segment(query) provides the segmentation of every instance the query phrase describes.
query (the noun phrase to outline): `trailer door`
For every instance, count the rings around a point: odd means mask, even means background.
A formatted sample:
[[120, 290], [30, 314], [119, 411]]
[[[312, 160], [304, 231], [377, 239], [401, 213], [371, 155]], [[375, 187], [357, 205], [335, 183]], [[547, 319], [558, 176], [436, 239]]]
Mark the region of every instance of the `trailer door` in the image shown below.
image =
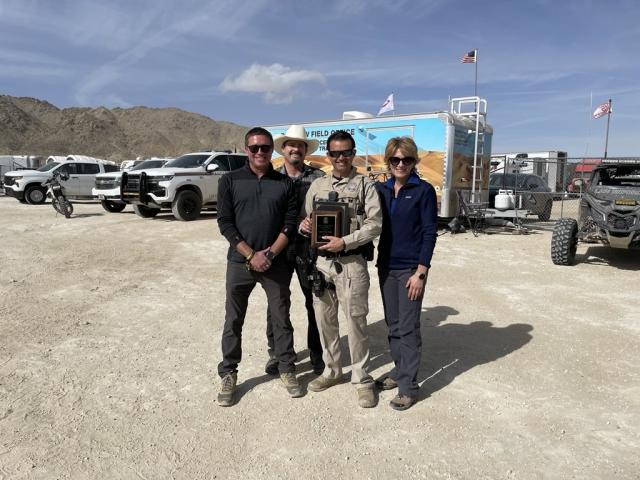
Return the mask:
[[406, 136], [414, 138], [414, 134], [415, 126], [411, 125], [405, 126], [395, 126], [371, 128], [365, 128], [365, 149], [366, 167], [371, 166], [373, 170], [381, 169], [380, 163], [384, 157], [384, 152], [387, 144], [390, 139], [396, 137]]

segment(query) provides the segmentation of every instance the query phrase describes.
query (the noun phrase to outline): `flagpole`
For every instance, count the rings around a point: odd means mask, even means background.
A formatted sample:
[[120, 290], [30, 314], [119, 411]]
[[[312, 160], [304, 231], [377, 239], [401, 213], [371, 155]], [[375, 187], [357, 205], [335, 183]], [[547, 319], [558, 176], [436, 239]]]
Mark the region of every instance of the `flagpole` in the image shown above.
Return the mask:
[[478, 97], [477, 96], [477, 83], [478, 63], [478, 50], [477, 47], [474, 51], [475, 62], [475, 77], [474, 92], [474, 96]]
[[609, 105], [607, 117], [606, 137], [605, 144], [604, 156], [605, 160], [607, 158], [608, 148], [609, 126], [610, 124], [611, 110], [612, 101], [610, 98], [608, 102]]

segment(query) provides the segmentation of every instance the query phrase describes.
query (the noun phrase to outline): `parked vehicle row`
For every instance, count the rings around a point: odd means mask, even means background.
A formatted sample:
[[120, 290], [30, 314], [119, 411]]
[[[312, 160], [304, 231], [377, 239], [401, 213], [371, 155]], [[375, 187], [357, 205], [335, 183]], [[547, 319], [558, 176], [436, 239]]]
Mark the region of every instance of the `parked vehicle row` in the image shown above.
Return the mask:
[[227, 151], [192, 152], [175, 159], [150, 159], [139, 163], [127, 171], [122, 171], [115, 163], [83, 156], [70, 156], [63, 159], [50, 157], [50, 161], [38, 170], [25, 170], [9, 172], [5, 175], [5, 193], [24, 203], [40, 204], [46, 201], [47, 182], [55, 176], [67, 199], [74, 200], [98, 200], [106, 211], [114, 213], [123, 211], [130, 203], [136, 214], [146, 218], [156, 216], [161, 210], [170, 210], [178, 220], [188, 221], [196, 219], [203, 209], [216, 209], [218, 193], [218, 182], [221, 176], [230, 171], [243, 166], [246, 161], [246, 155]]
[[[127, 203], [122, 200], [121, 191], [121, 183], [124, 169], [121, 171], [97, 174], [95, 180], [95, 184], [92, 190], [92, 196], [100, 201], [104, 209], [109, 212], [116, 213], [124, 210]], [[153, 158], [136, 163], [129, 171], [159, 168], [165, 165], [171, 159], [157, 159]]]
[[197, 152], [187, 154], [169, 162], [160, 168], [137, 170], [123, 173], [121, 184], [121, 200], [132, 204], [135, 212], [142, 217], [153, 217], [163, 209], [170, 209], [177, 219], [185, 221], [195, 220], [203, 209], [214, 209], [217, 204], [219, 178], [224, 174], [243, 166], [247, 158], [245, 154], [226, 152]]
[[91, 191], [95, 183], [96, 174], [117, 171], [119, 167], [113, 162], [107, 161], [86, 156], [71, 155], [66, 157], [50, 157], [45, 165], [35, 170], [18, 170], [5, 173], [4, 186], [5, 194], [17, 198], [21, 203], [42, 204], [46, 199], [46, 190], [45, 182], [52, 178], [55, 173], [68, 179], [60, 181], [67, 198], [73, 200], [93, 200]]

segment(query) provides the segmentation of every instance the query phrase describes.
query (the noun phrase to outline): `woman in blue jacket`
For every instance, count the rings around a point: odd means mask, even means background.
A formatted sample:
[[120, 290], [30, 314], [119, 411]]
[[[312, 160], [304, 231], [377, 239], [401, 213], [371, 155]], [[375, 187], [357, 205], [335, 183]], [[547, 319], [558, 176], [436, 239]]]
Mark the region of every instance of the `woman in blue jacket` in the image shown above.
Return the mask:
[[388, 339], [392, 358], [395, 366], [389, 373], [375, 382], [380, 389], [387, 390], [398, 387], [398, 395], [389, 402], [392, 409], [406, 410], [416, 403], [419, 389], [417, 377], [421, 356], [420, 314], [429, 268], [437, 237], [437, 202], [434, 188], [428, 183], [420, 179], [415, 169], [419, 159], [416, 143], [409, 137], [397, 137], [389, 140], [385, 150], [384, 162], [390, 174], [389, 181], [375, 184], [380, 196], [383, 215], [383, 226], [378, 248], [377, 265], [386, 321], [388, 328]]

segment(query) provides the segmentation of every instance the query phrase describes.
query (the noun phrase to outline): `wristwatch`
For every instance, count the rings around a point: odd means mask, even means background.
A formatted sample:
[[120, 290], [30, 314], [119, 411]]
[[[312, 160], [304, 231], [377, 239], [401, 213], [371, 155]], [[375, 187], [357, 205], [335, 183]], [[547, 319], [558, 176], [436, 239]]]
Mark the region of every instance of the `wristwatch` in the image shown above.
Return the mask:
[[426, 274], [424, 273], [420, 273], [418, 277], [419, 277], [420, 280], [425, 280], [426, 276]]
[[276, 255], [275, 255], [273, 251], [269, 250], [267, 250], [264, 255], [265, 255], [265, 258], [271, 262], [273, 262], [274, 259]]

